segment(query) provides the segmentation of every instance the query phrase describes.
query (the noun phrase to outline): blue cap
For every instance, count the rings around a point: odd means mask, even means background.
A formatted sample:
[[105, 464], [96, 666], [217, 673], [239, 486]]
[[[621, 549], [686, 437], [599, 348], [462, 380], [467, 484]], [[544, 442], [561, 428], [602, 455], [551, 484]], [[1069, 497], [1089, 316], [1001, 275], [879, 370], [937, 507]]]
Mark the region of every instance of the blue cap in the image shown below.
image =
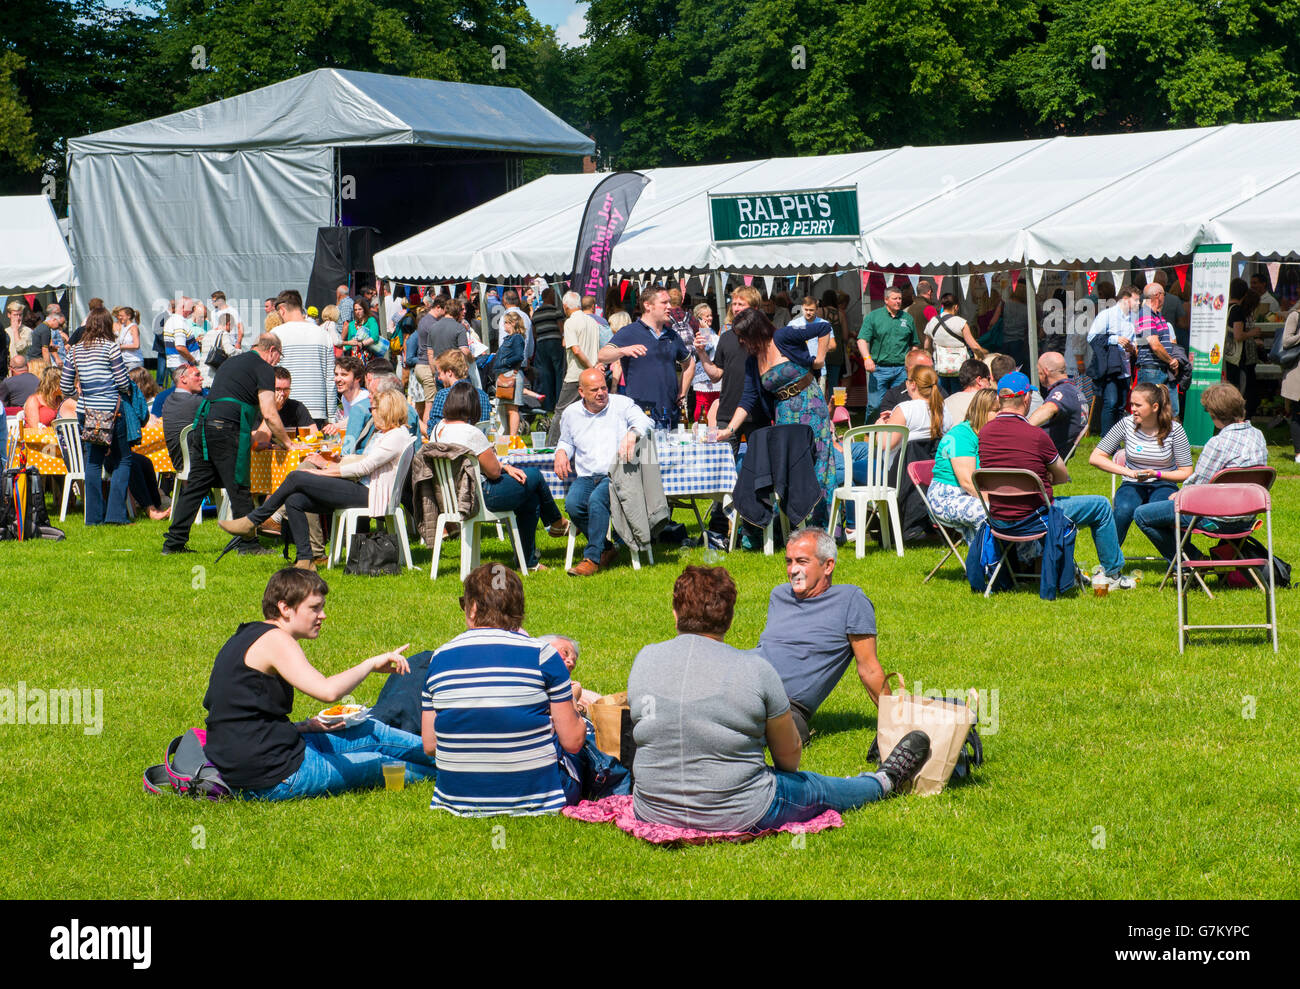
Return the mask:
[[998, 382], [999, 395], [1020, 395], [1029, 393], [1031, 386], [1029, 379], [1023, 372], [1016, 371], [1003, 375]]

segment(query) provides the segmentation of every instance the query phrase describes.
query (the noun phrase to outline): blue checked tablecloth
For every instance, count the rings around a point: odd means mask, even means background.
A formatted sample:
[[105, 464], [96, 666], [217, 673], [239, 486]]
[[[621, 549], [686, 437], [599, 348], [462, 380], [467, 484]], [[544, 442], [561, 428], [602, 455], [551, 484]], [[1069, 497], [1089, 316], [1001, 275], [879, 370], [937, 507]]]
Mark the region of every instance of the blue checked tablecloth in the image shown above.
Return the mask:
[[[729, 443], [691, 442], [685, 445], [658, 441], [656, 448], [665, 496], [669, 498], [694, 497], [728, 494], [733, 490], [737, 477], [734, 457]], [[564, 499], [568, 485], [554, 473], [554, 454], [517, 451], [504, 458], [506, 463], [520, 468], [533, 467], [541, 471], [554, 498]]]

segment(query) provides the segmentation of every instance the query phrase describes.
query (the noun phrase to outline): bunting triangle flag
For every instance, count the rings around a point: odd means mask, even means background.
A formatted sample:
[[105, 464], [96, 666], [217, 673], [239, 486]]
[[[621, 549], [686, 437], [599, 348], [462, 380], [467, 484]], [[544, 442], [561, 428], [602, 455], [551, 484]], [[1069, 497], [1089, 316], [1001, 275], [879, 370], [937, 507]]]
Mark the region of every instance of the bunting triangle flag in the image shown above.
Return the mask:
[[920, 274], [911, 274], [909, 273], [907, 277], [911, 284], [913, 292], [914, 294], [919, 286]]
[[993, 278], [994, 276], [992, 272], [985, 272], [983, 275], [985, 281], [987, 294], [991, 297], [992, 293]]
[[1277, 283], [1280, 270], [1280, 262], [1270, 262], [1265, 265], [1269, 275], [1270, 290], [1277, 287]]
[[1021, 274], [1021, 269], [1011, 269], [1010, 273], [1011, 285], [1012, 290], [1014, 291], [1018, 284]]
[[710, 290], [711, 278], [711, 274], [705, 274], [701, 276], [701, 294], [707, 296]]
[[1098, 278], [1099, 272], [1097, 271], [1086, 271], [1085, 275], [1087, 283], [1087, 291], [1090, 295], [1095, 290], [1095, 286]]
[[1145, 284], [1151, 284], [1154, 280], [1155, 268], [1145, 268], [1144, 270]]
[[1237, 265], [1238, 277], [1244, 277], [1247, 265], [1247, 261], [1239, 261]]
[[870, 272], [864, 269], [859, 269], [860, 283], [860, 290], [862, 295], [865, 296], [869, 295], [868, 284], [871, 276]]
[[1112, 281], [1117, 291], [1123, 286], [1124, 279], [1127, 274], [1127, 270], [1119, 269], [1121, 270], [1114, 270], [1110, 273], [1111, 275]]
[[764, 282], [766, 294], [768, 298], [772, 298], [772, 292], [774, 280], [772, 276], [763, 276], [762, 281]]
[[750, 275], [743, 275], [744, 284], [747, 286], [752, 286], [754, 276]]
[[1179, 285], [1180, 291], [1184, 291], [1186, 287], [1186, 280], [1190, 265], [1187, 264], [1175, 265], [1175, 272]]
[[684, 277], [679, 277], [678, 282], [679, 289], [684, 296], [686, 293], [687, 279]]
[[935, 294], [936, 298], [941, 294], [942, 286], [944, 280], [946, 276], [942, 275], [931, 276], [935, 284]]
[[625, 278], [620, 280], [619, 290], [620, 288], [620, 300], [626, 299], [627, 293], [631, 283]]

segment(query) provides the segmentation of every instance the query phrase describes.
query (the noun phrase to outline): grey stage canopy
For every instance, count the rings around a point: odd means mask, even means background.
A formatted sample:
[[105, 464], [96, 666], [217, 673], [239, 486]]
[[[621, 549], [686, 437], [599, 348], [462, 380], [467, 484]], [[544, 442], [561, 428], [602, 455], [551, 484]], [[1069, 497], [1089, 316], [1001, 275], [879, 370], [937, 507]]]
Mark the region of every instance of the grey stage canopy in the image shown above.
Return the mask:
[[[582, 155], [593, 153], [594, 144], [518, 89], [423, 80], [333, 69], [322, 69], [242, 95], [164, 117], [69, 141], [69, 212], [72, 244], [84, 290], [113, 304], [131, 304], [152, 315], [178, 292], [200, 297], [219, 287], [247, 320], [261, 313], [261, 300], [289, 286], [305, 290], [311, 266], [317, 228], [333, 224], [348, 192], [338, 186], [340, 149], [421, 148], [459, 149], [470, 155], [488, 153]], [[424, 189], [399, 190], [417, 208]]]

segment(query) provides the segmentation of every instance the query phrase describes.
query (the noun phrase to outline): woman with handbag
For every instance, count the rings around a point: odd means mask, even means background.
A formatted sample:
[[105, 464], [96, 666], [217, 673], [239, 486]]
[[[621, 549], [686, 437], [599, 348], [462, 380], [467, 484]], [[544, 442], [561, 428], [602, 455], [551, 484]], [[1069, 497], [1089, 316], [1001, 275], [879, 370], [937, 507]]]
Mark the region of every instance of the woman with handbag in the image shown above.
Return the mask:
[[552, 537], [559, 538], [568, 534], [569, 522], [560, 512], [541, 472], [534, 468], [520, 468], [500, 462], [493, 447], [475, 424], [482, 414], [477, 389], [467, 381], [459, 381], [451, 386], [442, 407], [442, 416], [431, 432], [430, 441], [457, 444], [467, 448], [478, 458], [478, 466], [484, 480], [484, 498], [487, 508], [496, 511], [515, 511], [519, 529], [522, 554], [532, 572], [548, 569], [539, 563], [535, 540], [535, 531], [539, 518]]
[[959, 389], [959, 375], [962, 364], [970, 357], [982, 359], [985, 353], [979, 345], [966, 320], [958, 314], [958, 301], [953, 293], [944, 293], [940, 299], [940, 313], [930, 320], [924, 330], [925, 336], [932, 340], [935, 368], [943, 393], [946, 397]]
[[519, 408], [523, 401], [524, 381], [523, 367], [525, 351], [525, 323], [517, 312], [506, 312], [503, 318], [502, 328], [504, 333], [494, 361], [494, 370], [497, 375], [495, 393], [498, 403], [498, 419], [505, 426], [510, 437], [518, 434], [520, 421]]
[[381, 336], [377, 318], [370, 313], [369, 306], [365, 298], [358, 298], [354, 303], [354, 316], [355, 336], [359, 350], [358, 355], [365, 359], [369, 356], [387, 358], [389, 351], [388, 341]]
[[314, 453], [305, 460], [317, 470], [292, 470], [275, 492], [250, 514], [241, 518], [218, 522], [222, 529], [240, 538], [250, 538], [282, 505], [296, 551], [295, 568], [316, 570], [312, 554], [308, 514], [324, 514], [347, 508], [368, 508], [372, 517], [384, 517], [391, 509], [390, 499], [401, 456], [411, 444], [411, 436], [407, 430], [408, 406], [400, 392], [390, 389], [371, 399], [372, 418], [379, 435], [370, 440], [363, 454], [350, 456], [338, 463], [320, 453]]
[[199, 366], [204, 388], [211, 388], [216, 370], [229, 357], [237, 352], [234, 317], [231, 312], [223, 312], [217, 318], [217, 327], [206, 334], [202, 342]]
[[[61, 392], [69, 396], [80, 390], [76, 408], [81, 430], [84, 457], [86, 504], [84, 520], [86, 525], [110, 524], [131, 525], [126, 509], [130, 468], [130, 451], [125, 420], [120, 414], [123, 400], [131, 395], [131, 385], [118, 344], [113, 340], [113, 318], [106, 309], [98, 308], [88, 314], [84, 332], [78, 343], [68, 349], [60, 381]], [[105, 504], [100, 480], [103, 470], [110, 474], [109, 498]]]

